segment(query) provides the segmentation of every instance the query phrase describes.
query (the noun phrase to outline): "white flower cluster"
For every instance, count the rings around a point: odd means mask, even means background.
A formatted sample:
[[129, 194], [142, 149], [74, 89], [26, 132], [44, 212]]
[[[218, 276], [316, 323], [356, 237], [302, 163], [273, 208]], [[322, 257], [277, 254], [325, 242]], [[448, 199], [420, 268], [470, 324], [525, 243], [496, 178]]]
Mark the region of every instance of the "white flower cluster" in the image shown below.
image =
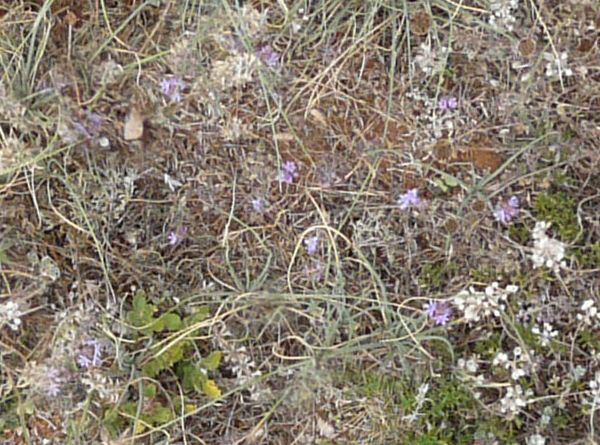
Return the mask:
[[[471, 358], [466, 360], [462, 358], [458, 359], [457, 364], [457, 368], [463, 371], [465, 375], [458, 374], [460, 378], [464, 381], [469, 381], [475, 386], [484, 386], [486, 380], [484, 374], [476, 374], [479, 369], [479, 363], [478, 365], [479, 355], [472, 355]], [[475, 398], [480, 398], [480, 393], [478, 392], [474, 392]]]
[[536, 223], [535, 227], [532, 234], [534, 242], [533, 252], [531, 258], [534, 264], [534, 268], [545, 266], [554, 270], [557, 271], [559, 267], [564, 267], [565, 264], [563, 260], [565, 253], [565, 247], [563, 243], [550, 237], [546, 234], [546, 230], [550, 227], [550, 223], [542, 221]]
[[591, 399], [586, 400], [587, 404], [588, 404], [597, 409], [600, 407], [600, 371], [596, 371], [593, 381], [592, 379], [588, 384], [590, 391]]
[[484, 292], [476, 291], [472, 286], [467, 290], [463, 290], [453, 297], [453, 302], [457, 308], [464, 313], [464, 318], [466, 322], [477, 322], [483, 317], [488, 317], [492, 315], [495, 317], [500, 317], [501, 313], [505, 308], [504, 302], [508, 299], [508, 296], [518, 291], [518, 286], [513, 285], [509, 285], [502, 289], [497, 282], [493, 282], [491, 285], [487, 286]]
[[566, 52], [561, 52], [558, 56], [558, 59], [554, 53], [544, 53], [543, 56], [544, 60], [547, 62], [546, 67], [546, 77], [554, 77], [564, 75], [568, 77], [573, 75], [573, 71], [568, 67], [568, 61], [567, 63], [568, 56]]
[[19, 305], [13, 301], [9, 301], [3, 304], [0, 304], [0, 328], [7, 325], [14, 331], [20, 330], [21, 322], [21, 317], [22, 313], [19, 308]]
[[444, 70], [446, 55], [448, 52], [448, 48], [444, 47], [440, 47], [438, 52], [433, 50], [430, 44], [426, 43], [421, 43], [418, 53], [414, 58], [414, 62], [421, 70], [421, 71], [427, 75], [431, 75]]
[[490, 3], [491, 14], [489, 18], [489, 24], [496, 29], [505, 29], [509, 31], [513, 31], [513, 26], [516, 21], [516, 19], [513, 14], [515, 9], [518, 7], [518, 0], [492, 0]]
[[473, 356], [467, 360], [460, 358], [457, 362], [457, 366], [461, 369], [471, 374], [475, 374], [478, 370], [479, 369], [478, 360], [477, 362], [478, 357], [477, 356]]
[[550, 345], [552, 340], [558, 335], [558, 331], [554, 329], [550, 323], [544, 322], [542, 328], [537, 325], [533, 326], [532, 333], [540, 337], [540, 343], [544, 348]]
[[588, 299], [583, 302], [581, 309], [581, 313], [577, 314], [577, 319], [584, 322], [585, 324], [589, 326], [595, 323], [598, 324], [600, 321], [600, 313], [593, 299]]
[[524, 392], [522, 387], [518, 384], [513, 386], [508, 387], [506, 394], [500, 402], [500, 411], [504, 414], [506, 414], [509, 419], [512, 418], [519, 413], [519, 411], [527, 405], [527, 399], [533, 395], [533, 391], [530, 389]]
[[526, 441], [526, 445], [545, 445], [546, 441], [546, 440], [542, 435], [538, 434], [532, 434], [534, 435], [529, 436]]
[[[520, 347], [516, 347], [512, 352], [512, 360], [509, 359], [509, 354], [502, 352], [497, 353], [492, 362], [492, 366], [500, 366], [510, 371], [511, 380], [515, 381], [530, 374], [532, 366], [530, 366], [528, 357], [523, 352]], [[530, 351], [530, 356], [533, 356], [533, 351]]]

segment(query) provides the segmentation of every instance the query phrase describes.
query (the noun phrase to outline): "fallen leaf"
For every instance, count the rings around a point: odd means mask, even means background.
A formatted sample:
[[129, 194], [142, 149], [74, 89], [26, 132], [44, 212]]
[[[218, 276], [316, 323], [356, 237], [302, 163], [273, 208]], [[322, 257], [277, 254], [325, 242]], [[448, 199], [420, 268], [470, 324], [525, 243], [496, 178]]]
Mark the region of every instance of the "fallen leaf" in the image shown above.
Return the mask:
[[143, 117], [139, 110], [135, 107], [131, 107], [129, 112], [125, 120], [124, 129], [124, 140], [135, 140], [141, 138], [143, 133], [144, 127]]

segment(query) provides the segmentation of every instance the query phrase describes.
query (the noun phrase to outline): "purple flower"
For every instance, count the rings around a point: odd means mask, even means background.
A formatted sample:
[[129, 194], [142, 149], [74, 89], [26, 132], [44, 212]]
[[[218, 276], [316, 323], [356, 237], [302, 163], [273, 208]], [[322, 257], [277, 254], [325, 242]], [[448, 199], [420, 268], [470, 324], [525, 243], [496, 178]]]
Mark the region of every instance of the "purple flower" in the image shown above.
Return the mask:
[[421, 204], [421, 200], [418, 196], [418, 189], [414, 188], [409, 190], [398, 198], [397, 203], [402, 210], [406, 210], [409, 206], [417, 206]]
[[519, 213], [519, 200], [517, 196], [513, 196], [507, 201], [498, 203], [494, 211], [494, 216], [497, 221], [503, 224], [506, 224], [516, 217]]
[[456, 109], [458, 104], [457, 99], [456, 97], [452, 96], [446, 96], [441, 98], [438, 105], [440, 109], [445, 110], [451, 110]]
[[81, 368], [86, 368], [95, 367], [100, 365], [102, 361], [101, 355], [102, 355], [103, 346], [96, 340], [92, 339], [84, 341], [81, 353], [77, 356], [77, 362]]
[[160, 84], [161, 92], [166, 96], [173, 102], [179, 102], [182, 100], [181, 89], [183, 89], [185, 85], [181, 78], [175, 76], [163, 79]]
[[88, 111], [86, 114], [88, 125], [89, 132], [93, 135], [97, 135], [100, 133], [104, 120], [102, 116], [96, 113]]
[[430, 300], [428, 304], [425, 307], [425, 308], [430, 319], [432, 319], [435, 325], [445, 325], [449, 320], [452, 314], [452, 310], [447, 301], [443, 301], [439, 302]]
[[299, 176], [297, 165], [294, 161], [286, 161], [282, 166], [278, 179], [282, 182], [289, 184], [293, 183], [293, 179]]
[[254, 210], [254, 211], [259, 212], [263, 212], [265, 207], [265, 200], [262, 198], [254, 198], [256, 199], [251, 199], [251, 203]]
[[318, 235], [315, 235], [304, 240], [304, 243], [308, 254], [311, 255], [315, 254], [318, 248], [319, 244], [319, 239]]
[[86, 116], [82, 122], [76, 121], [73, 122], [73, 128], [79, 133], [84, 136], [88, 138], [97, 137], [100, 133], [104, 120], [99, 114], [87, 111], [86, 112]]
[[268, 44], [263, 46], [258, 50], [257, 55], [260, 60], [266, 65], [273, 68], [279, 63], [279, 57], [280, 57], [278, 53], [274, 51], [270, 44]]
[[44, 381], [46, 393], [48, 396], [55, 397], [59, 394], [62, 388], [63, 380], [60, 372], [57, 368], [51, 367], [47, 367], [46, 372], [42, 380]]
[[175, 246], [181, 242], [187, 235], [188, 231], [187, 227], [180, 227], [175, 230], [170, 232], [168, 236], [168, 241], [169, 245], [174, 246]]

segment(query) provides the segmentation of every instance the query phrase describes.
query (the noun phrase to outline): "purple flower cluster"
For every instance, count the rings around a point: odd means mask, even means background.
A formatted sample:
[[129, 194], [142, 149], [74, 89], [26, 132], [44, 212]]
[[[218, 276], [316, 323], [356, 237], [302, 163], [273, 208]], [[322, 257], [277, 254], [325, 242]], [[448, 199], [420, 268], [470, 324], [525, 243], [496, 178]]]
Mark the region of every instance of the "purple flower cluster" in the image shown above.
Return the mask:
[[498, 203], [494, 211], [494, 216], [497, 221], [503, 224], [506, 224], [519, 215], [519, 205], [520, 205], [518, 197], [513, 196], [507, 201]]
[[176, 76], [166, 78], [161, 81], [160, 86], [161, 92], [173, 102], [181, 102], [182, 98], [181, 90], [185, 87], [185, 85], [181, 78]]
[[449, 320], [452, 314], [452, 310], [450, 306], [447, 301], [443, 301], [439, 302], [430, 300], [428, 304], [425, 307], [426, 310], [429, 317], [434, 323], [436, 325], [445, 325]]
[[273, 50], [270, 44], [266, 44], [257, 51], [257, 55], [260, 60], [266, 65], [271, 68], [273, 68], [277, 66], [279, 62], [280, 54]]
[[168, 236], [168, 242], [170, 246], [175, 246], [179, 244], [187, 236], [188, 232], [188, 228], [186, 227], [179, 227], [175, 230], [170, 232]]
[[308, 254], [312, 256], [313, 255], [317, 252], [319, 245], [319, 238], [318, 234], [308, 238], [304, 240], [304, 244], [306, 248]]
[[76, 360], [80, 367], [85, 368], [96, 367], [101, 365], [102, 359], [101, 357], [102, 353], [103, 347], [97, 340], [93, 339], [89, 339], [84, 342], [80, 352]]
[[46, 372], [43, 378], [46, 394], [51, 397], [56, 397], [61, 391], [64, 380], [61, 374], [60, 370], [54, 367], [47, 367]]
[[293, 161], [286, 161], [282, 166], [282, 168], [279, 174], [278, 180], [285, 183], [290, 184], [294, 181], [293, 180], [299, 176], [297, 164]]
[[421, 201], [418, 195], [418, 189], [414, 188], [409, 190], [398, 198], [397, 203], [401, 210], [405, 210], [412, 206], [416, 206], [420, 205]]
[[90, 111], [86, 111], [85, 118], [80, 121], [73, 121], [73, 127], [78, 133], [87, 138], [92, 138], [97, 136], [100, 134], [104, 120], [101, 115]]
[[260, 198], [255, 198], [251, 199], [252, 208], [257, 212], [262, 213], [265, 209], [265, 207], [266, 203], [264, 199], [259, 197]]
[[441, 110], [453, 110], [457, 108], [458, 104], [457, 98], [453, 96], [445, 96], [440, 99], [438, 106]]

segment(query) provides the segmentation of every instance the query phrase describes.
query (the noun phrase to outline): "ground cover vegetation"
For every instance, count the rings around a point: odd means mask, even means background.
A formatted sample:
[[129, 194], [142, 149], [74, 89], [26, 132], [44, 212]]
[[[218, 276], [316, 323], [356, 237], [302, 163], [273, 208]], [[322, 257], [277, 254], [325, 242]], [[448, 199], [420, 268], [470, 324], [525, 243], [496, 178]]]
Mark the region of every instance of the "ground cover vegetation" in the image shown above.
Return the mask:
[[595, 0], [118, 0], [16, 0], [0, 2], [0, 440], [7, 444], [472, 444], [593, 444], [598, 442], [600, 394], [600, 118], [600, 4]]

